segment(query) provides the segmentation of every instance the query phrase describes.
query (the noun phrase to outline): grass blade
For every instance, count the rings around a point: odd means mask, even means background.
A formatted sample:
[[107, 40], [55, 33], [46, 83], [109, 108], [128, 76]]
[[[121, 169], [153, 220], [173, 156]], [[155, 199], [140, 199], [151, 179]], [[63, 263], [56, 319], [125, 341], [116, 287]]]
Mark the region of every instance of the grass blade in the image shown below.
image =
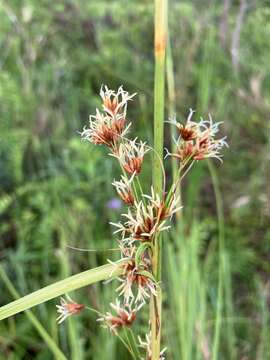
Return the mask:
[[2, 320], [18, 313], [26, 310], [32, 307], [57, 297], [69, 292], [89, 285], [94, 283], [118, 276], [122, 273], [122, 265], [128, 260], [122, 260], [114, 264], [108, 264], [89, 270], [80, 273], [69, 277], [65, 279], [45, 287], [21, 298], [10, 303], [0, 308], [0, 320]]
[[[54, 355], [56, 359], [61, 360], [68, 360], [59, 348], [53, 339], [39, 321], [33, 313], [29, 310], [26, 310], [26, 315], [41, 337], [47, 345]], [[2, 280], [8, 289], [12, 296], [16, 299], [20, 297], [20, 296], [16, 290], [13, 286], [11, 282], [3, 268], [0, 265], [0, 276]]]

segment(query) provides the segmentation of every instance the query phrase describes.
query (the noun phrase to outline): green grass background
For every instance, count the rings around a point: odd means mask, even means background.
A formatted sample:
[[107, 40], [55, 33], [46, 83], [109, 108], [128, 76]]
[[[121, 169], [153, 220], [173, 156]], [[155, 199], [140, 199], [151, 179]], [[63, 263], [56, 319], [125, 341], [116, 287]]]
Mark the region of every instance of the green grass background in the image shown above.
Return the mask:
[[[78, 132], [88, 121], [88, 117], [100, 103], [98, 92], [102, 83], [116, 89], [121, 83], [127, 91], [139, 93], [129, 107], [128, 118], [133, 121], [132, 134], [152, 144], [154, 59], [153, 54], [153, 3], [146, 0], [85, 1], [81, 0], [0, 0], [0, 253], [1, 263], [0, 280], [1, 306], [15, 299], [14, 290], [23, 295], [71, 274], [103, 264], [110, 258], [117, 259], [117, 254], [105, 250], [117, 246], [108, 221], [117, 221], [124, 209], [110, 210], [106, 204], [115, 196], [110, 181], [120, 176], [117, 168], [104, 149], [81, 142]], [[163, 344], [167, 346], [167, 359], [197, 360], [266, 360], [270, 358], [270, 328], [269, 319], [270, 285], [269, 280], [270, 220], [270, 141], [270, 8], [267, 1], [248, 1], [243, 10], [244, 1], [195, 0], [191, 1], [169, 0], [169, 51], [168, 90], [173, 79], [175, 90], [175, 102], [166, 94], [166, 118], [176, 110], [178, 121], [184, 121], [191, 106], [195, 109], [197, 119], [210, 113], [216, 121], [223, 121], [223, 133], [227, 135], [230, 147], [224, 153], [224, 163], [198, 163], [183, 186], [184, 209], [180, 221], [170, 235], [164, 239], [164, 324]], [[61, 359], [61, 355], [54, 355], [44, 331], [64, 353], [67, 359], [96, 359], [103, 360], [130, 359], [121, 344], [95, 322], [95, 316], [88, 312], [69, 320], [62, 326], [56, 326], [55, 300], [34, 308], [31, 315], [21, 314], [0, 323], [0, 359]], [[114, 290], [116, 283], [107, 285], [100, 284], [85, 288], [71, 295], [77, 300], [105, 312], [115, 296]], [[137, 334], [147, 332], [147, 310], [137, 321]], [[150, 167], [145, 164], [143, 176], [145, 189], [149, 189]], [[67, 245], [95, 250], [91, 252], [82, 252], [69, 249]], [[170, 132], [166, 125], [165, 142], [170, 147]]]

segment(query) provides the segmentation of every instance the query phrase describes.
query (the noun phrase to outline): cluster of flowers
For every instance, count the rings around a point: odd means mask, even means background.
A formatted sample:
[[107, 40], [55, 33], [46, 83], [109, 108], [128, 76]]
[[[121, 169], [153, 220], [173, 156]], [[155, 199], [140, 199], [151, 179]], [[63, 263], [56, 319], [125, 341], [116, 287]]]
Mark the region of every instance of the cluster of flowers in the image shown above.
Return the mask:
[[110, 304], [116, 314], [107, 313], [99, 319], [114, 332], [124, 326], [130, 326], [136, 318], [137, 312], [146, 302], [150, 298], [151, 294], [155, 296], [157, 286], [151, 274], [151, 245], [154, 238], [161, 232], [169, 228], [166, 222], [180, 207], [178, 206], [179, 200], [173, 196], [171, 201], [167, 205], [162, 197], [156, 194], [152, 188], [150, 196], [141, 193], [141, 188], [137, 188], [136, 184], [137, 178], [141, 171], [145, 155], [150, 149], [145, 142], [139, 141], [135, 138], [131, 140], [126, 136], [131, 124], [126, 120], [127, 104], [136, 94], [131, 95], [120, 87], [117, 92], [110, 90], [106, 86], [101, 88], [100, 95], [103, 102], [103, 113], [96, 109], [96, 116], [90, 116], [90, 125], [82, 131], [82, 138], [92, 143], [107, 146], [111, 155], [117, 159], [123, 172], [121, 179], [112, 183], [121, 199], [128, 207], [127, 213], [122, 215], [124, 221], [113, 225], [117, 228], [115, 233], [121, 233], [121, 239], [119, 243], [122, 258], [127, 260], [123, 266], [123, 273], [119, 280], [121, 284], [117, 289], [119, 297], [123, 297], [122, 305], [117, 299], [116, 304]]
[[195, 112], [191, 109], [187, 120], [185, 124], [179, 123], [174, 119], [167, 122], [177, 127], [179, 137], [175, 140], [175, 153], [170, 153], [167, 149], [167, 156], [171, 156], [176, 158], [183, 162], [187, 160], [202, 160], [208, 158], [216, 158], [221, 161], [222, 154], [219, 152], [224, 146], [228, 146], [226, 142], [226, 137], [216, 139], [215, 137], [219, 130], [219, 126], [222, 122], [214, 123], [210, 114], [209, 115], [209, 120], [205, 120], [201, 118], [200, 122], [196, 122], [192, 121], [192, 117]]
[[[123, 221], [112, 225], [116, 227], [115, 233], [120, 233], [119, 247], [121, 252], [121, 257], [125, 260], [122, 274], [118, 279], [121, 285], [117, 288], [118, 296], [115, 304], [111, 304], [113, 313], [108, 312], [97, 319], [115, 334], [121, 327], [131, 326], [136, 319], [137, 313], [150, 297], [156, 295], [158, 285], [153, 277], [151, 259], [153, 243], [159, 234], [170, 227], [169, 222], [174, 214], [181, 209], [180, 200], [176, 195], [176, 183], [172, 186], [170, 191], [164, 192], [161, 197], [151, 188], [150, 196], [143, 194], [138, 175], [141, 171], [145, 155], [151, 148], [144, 142], [127, 138], [127, 134], [131, 125], [126, 118], [128, 100], [132, 100], [135, 94], [130, 95], [120, 87], [117, 92], [102, 86], [100, 92], [103, 103], [103, 111], [96, 109], [96, 114], [90, 116], [89, 127], [83, 129], [81, 135], [83, 139], [97, 145], [105, 145], [109, 150], [111, 155], [118, 160], [123, 173], [120, 179], [112, 183], [121, 199], [127, 206], [127, 213], [122, 214]], [[226, 143], [224, 138], [217, 140], [215, 138], [219, 124], [213, 124], [211, 117], [208, 121], [202, 120], [198, 123], [191, 121], [193, 112], [191, 110], [185, 126], [175, 120], [169, 121], [179, 130], [179, 136], [175, 141], [176, 152], [166, 154], [178, 159], [186, 166], [196, 160], [200, 160], [210, 157], [220, 158], [220, 150]], [[59, 320], [63, 321], [67, 316], [77, 313], [84, 308], [80, 304], [62, 302], [58, 309], [60, 313]], [[139, 338], [139, 346], [147, 348], [147, 359], [152, 359], [149, 344], [149, 334], [144, 342]], [[160, 359], [164, 359], [164, 350], [160, 355]]]

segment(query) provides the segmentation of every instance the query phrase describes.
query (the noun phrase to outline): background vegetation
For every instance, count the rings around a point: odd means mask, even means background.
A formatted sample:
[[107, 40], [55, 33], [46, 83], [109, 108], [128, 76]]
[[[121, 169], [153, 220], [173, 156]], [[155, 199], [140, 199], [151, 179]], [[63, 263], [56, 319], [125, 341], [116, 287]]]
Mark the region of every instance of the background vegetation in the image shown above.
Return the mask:
[[[115, 89], [122, 84], [126, 90], [139, 93], [129, 109], [129, 116], [133, 123], [133, 131], [152, 144], [153, 100], [153, 3], [145, 0], [127, 1], [38, 0], [0, 0], [0, 7], [0, 246], [1, 266], [0, 277], [1, 305], [14, 300], [10, 284], [22, 295], [76, 272], [103, 264], [108, 259], [118, 255], [104, 250], [116, 247], [109, 222], [119, 219], [121, 209], [111, 209], [110, 202], [114, 197], [110, 181], [119, 175], [103, 149], [81, 143], [78, 133], [99, 104], [98, 92], [102, 82]], [[166, 359], [223, 359], [262, 360], [270, 358], [270, 338], [269, 307], [270, 293], [269, 270], [270, 231], [268, 225], [270, 217], [270, 157], [270, 77], [270, 8], [266, 1], [170, 0], [169, 5], [170, 44], [173, 62], [177, 119], [184, 120], [190, 107], [197, 109], [197, 116], [211, 114], [218, 121], [223, 121], [230, 148], [226, 151], [223, 164], [197, 164], [183, 188], [184, 210], [178, 226], [170, 238], [165, 239], [164, 258], [166, 287], [163, 343], [168, 346]], [[69, 359], [93, 359], [108, 360], [129, 358], [120, 344], [95, 322], [95, 316], [88, 312], [70, 320], [60, 327], [56, 325], [55, 301], [34, 308], [33, 313]], [[0, 357], [7, 359], [54, 359], [51, 351], [26, 315], [21, 314], [0, 323]], [[100, 284], [73, 293], [75, 299], [104, 311], [113, 297], [113, 286]], [[149, 167], [145, 166], [145, 188], [149, 188]], [[97, 250], [89, 252], [72, 250], [68, 246]], [[141, 332], [146, 331], [141, 318], [137, 323]], [[166, 142], [168, 147], [170, 135], [167, 128]], [[167, 114], [172, 110], [168, 97]]]

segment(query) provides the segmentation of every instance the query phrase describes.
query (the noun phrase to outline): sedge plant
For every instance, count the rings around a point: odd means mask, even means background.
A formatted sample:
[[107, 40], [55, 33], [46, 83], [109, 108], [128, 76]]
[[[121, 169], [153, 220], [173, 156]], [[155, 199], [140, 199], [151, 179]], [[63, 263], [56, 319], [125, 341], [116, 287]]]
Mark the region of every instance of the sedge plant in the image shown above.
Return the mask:
[[[173, 145], [171, 150], [165, 149], [163, 139], [164, 123], [165, 68], [167, 5], [167, 0], [155, 0], [155, 77], [154, 100], [154, 147], [149, 146], [145, 141], [136, 138], [129, 138], [132, 123], [127, 120], [128, 103], [133, 100], [136, 94], [130, 94], [121, 86], [116, 90], [112, 90], [105, 86], [101, 86], [100, 94], [102, 102], [100, 108], [96, 110], [95, 114], [90, 116], [89, 123], [81, 133], [81, 137], [93, 145], [106, 147], [112, 159], [118, 162], [120, 173], [119, 178], [111, 183], [127, 209], [118, 223], [113, 223], [121, 256], [118, 261], [109, 261], [106, 265], [77, 274], [30, 294], [0, 308], [0, 320], [4, 319], [39, 304], [59, 296], [66, 295], [60, 298], [60, 303], [57, 307], [57, 320], [60, 325], [68, 318], [89, 309], [97, 314], [97, 321], [119, 339], [127, 349], [133, 359], [161, 360], [165, 358], [165, 348], [161, 349], [160, 345], [162, 330], [161, 312], [162, 306], [162, 269], [161, 265], [162, 251], [162, 233], [171, 229], [174, 215], [181, 211], [182, 206], [178, 190], [182, 182], [196, 162], [211, 158], [222, 159], [221, 150], [226, 143], [225, 138], [216, 138], [220, 123], [214, 123], [210, 115], [207, 120], [193, 121], [194, 111], [190, 110], [186, 122], [172, 117], [167, 122], [175, 129], [170, 133], [175, 135], [172, 140]], [[69, 292], [100, 281], [114, 279], [119, 282], [116, 291], [116, 299], [110, 304], [111, 310], [103, 313], [84, 304], [78, 303], [68, 295]], [[153, 155], [152, 183], [148, 193], [143, 192], [140, 177], [145, 158], [151, 151]], [[149, 304], [149, 331], [145, 334], [135, 334], [132, 327], [139, 315], [141, 309]], [[165, 157], [174, 159], [174, 175], [170, 184], [163, 164]]]
[[[116, 290], [117, 296], [116, 300], [110, 304], [112, 310], [104, 314], [84, 304], [79, 304], [68, 296], [60, 298], [60, 303], [57, 307], [58, 317], [56, 321], [60, 324], [70, 317], [86, 309], [94, 310], [98, 316], [97, 320], [119, 338], [130, 352], [133, 359], [145, 358], [140, 349], [146, 352], [146, 359], [164, 359], [164, 349], [160, 351], [161, 321], [161, 288], [162, 284], [160, 270], [161, 233], [170, 229], [173, 216], [182, 209], [177, 190], [182, 181], [196, 162], [212, 157], [222, 160], [220, 150], [226, 143], [225, 138], [216, 139], [216, 135], [219, 129], [219, 123], [214, 123], [210, 115], [208, 120], [201, 119], [197, 122], [193, 121], [194, 111], [190, 110], [186, 123], [179, 122], [174, 118], [167, 122], [177, 130], [177, 136], [174, 140], [175, 144], [173, 152], [161, 150], [166, 153], [165, 158], [172, 157], [177, 163], [177, 175], [170, 185], [166, 184], [167, 178], [163, 164], [157, 148], [152, 148], [145, 142], [136, 138], [130, 140], [129, 135], [131, 124], [127, 119], [127, 105], [137, 94], [129, 94], [121, 85], [117, 91], [111, 90], [106, 86], [102, 86], [100, 92], [102, 103], [102, 108], [96, 110], [95, 116], [91, 114], [89, 124], [81, 133], [83, 139], [95, 145], [101, 145], [107, 147], [110, 156], [118, 162], [121, 173], [120, 179], [114, 180], [112, 184], [120, 198], [126, 206], [127, 211], [123, 214], [120, 222], [111, 224], [115, 227], [115, 234], [119, 235], [118, 244], [122, 258], [115, 262], [111, 261], [107, 265], [73, 276], [35, 292], [1, 308], [0, 313], [1, 320], [47, 300], [98, 281], [116, 278], [119, 284]], [[140, 176], [145, 157], [152, 150], [162, 175], [158, 182], [157, 169], [153, 183], [148, 194], [143, 192], [140, 180]], [[132, 325], [136, 321], [140, 309], [150, 302], [150, 326], [148, 334], [135, 336], [132, 330]]]

